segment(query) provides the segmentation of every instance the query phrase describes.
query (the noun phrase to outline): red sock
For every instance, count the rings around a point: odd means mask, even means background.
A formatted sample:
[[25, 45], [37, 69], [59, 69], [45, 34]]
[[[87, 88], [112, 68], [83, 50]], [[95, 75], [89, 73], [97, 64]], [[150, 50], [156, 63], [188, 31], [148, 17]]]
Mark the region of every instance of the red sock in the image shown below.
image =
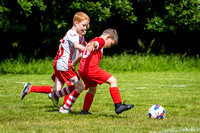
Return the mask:
[[30, 89], [31, 89], [31, 92], [44, 93], [48, 93], [46, 94], [51, 93], [52, 89], [52, 87], [50, 86], [36, 86], [32, 85]]
[[84, 110], [85, 108], [85, 110], [89, 111], [90, 107], [93, 101], [94, 96], [95, 95], [87, 92], [85, 96], [83, 107]]
[[63, 106], [64, 109], [70, 109], [72, 105], [73, 105], [80, 94], [81, 93], [78, 93], [75, 89], [70, 95], [69, 97]]
[[118, 87], [111, 87], [110, 89], [110, 93], [114, 102], [114, 104], [118, 103], [122, 103], [121, 96], [120, 98], [120, 93], [118, 89]]

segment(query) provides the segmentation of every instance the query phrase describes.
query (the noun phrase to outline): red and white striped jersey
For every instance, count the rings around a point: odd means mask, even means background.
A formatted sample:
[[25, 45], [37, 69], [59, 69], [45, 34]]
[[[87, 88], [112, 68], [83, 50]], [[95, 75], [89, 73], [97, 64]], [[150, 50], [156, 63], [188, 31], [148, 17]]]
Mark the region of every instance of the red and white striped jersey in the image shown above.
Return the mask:
[[76, 31], [72, 30], [69, 30], [65, 35], [60, 41], [61, 42], [61, 46], [54, 61], [54, 64], [52, 65], [56, 65], [57, 70], [62, 71], [68, 71], [71, 66], [71, 65], [73, 61], [76, 57], [77, 56], [77, 52], [78, 50], [74, 48], [74, 47], [73, 43], [75, 42], [79, 43], [79, 36]]
[[[87, 42], [85, 41], [85, 37], [83, 36], [84, 37], [80, 37], [79, 40], [79, 44], [84, 45], [82, 46], [86, 46]], [[83, 52], [78, 50], [77, 52], [77, 56], [81, 54]]]

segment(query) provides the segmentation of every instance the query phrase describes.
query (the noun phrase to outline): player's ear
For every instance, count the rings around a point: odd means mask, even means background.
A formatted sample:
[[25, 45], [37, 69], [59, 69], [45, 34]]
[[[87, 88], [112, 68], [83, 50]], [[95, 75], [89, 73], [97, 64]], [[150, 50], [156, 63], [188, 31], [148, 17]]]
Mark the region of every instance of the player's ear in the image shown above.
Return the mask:
[[109, 36], [108, 34], [106, 37], [107, 40], [111, 38], [110, 34]]
[[75, 27], [78, 23], [78, 21], [74, 21], [74, 22]]

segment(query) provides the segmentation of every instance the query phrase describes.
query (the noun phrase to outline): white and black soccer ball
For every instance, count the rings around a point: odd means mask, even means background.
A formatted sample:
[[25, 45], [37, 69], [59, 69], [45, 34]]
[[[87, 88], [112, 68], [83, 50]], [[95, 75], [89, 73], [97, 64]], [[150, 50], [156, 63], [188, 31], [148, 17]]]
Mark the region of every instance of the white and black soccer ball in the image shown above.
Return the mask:
[[148, 111], [149, 118], [156, 119], [161, 119], [165, 117], [165, 110], [161, 105], [157, 104], [152, 106], [151, 106]]

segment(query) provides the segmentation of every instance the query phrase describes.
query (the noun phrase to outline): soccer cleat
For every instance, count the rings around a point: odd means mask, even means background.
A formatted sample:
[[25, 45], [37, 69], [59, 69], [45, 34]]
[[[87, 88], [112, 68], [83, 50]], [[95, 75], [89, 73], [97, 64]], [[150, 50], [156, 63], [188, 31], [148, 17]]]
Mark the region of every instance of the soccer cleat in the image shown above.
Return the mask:
[[127, 105], [126, 106], [125, 101], [123, 104], [119, 103], [120, 104], [115, 104], [115, 110], [116, 114], [119, 114], [123, 112], [124, 111], [131, 109], [134, 105], [133, 104]]
[[59, 110], [60, 113], [64, 113], [65, 114], [70, 113], [72, 112], [68, 109], [64, 109], [62, 106]]
[[53, 103], [54, 106], [60, 108], [59, 101], [60, 100], [54, 97], [54, 92], [52, 92], [48, 94], [49, 99], [51, 99]]
[[81, 115], [86, 115], [91, 114], [91, 113], [84, 109], [83, 108], [80, 114]]
[[27, 83], [25, 84], [20, 96], [21, 100], [23, 100], [23, 99], [26, 95], [30, 93], [30, 88], [31, 84], [29, 83]]

